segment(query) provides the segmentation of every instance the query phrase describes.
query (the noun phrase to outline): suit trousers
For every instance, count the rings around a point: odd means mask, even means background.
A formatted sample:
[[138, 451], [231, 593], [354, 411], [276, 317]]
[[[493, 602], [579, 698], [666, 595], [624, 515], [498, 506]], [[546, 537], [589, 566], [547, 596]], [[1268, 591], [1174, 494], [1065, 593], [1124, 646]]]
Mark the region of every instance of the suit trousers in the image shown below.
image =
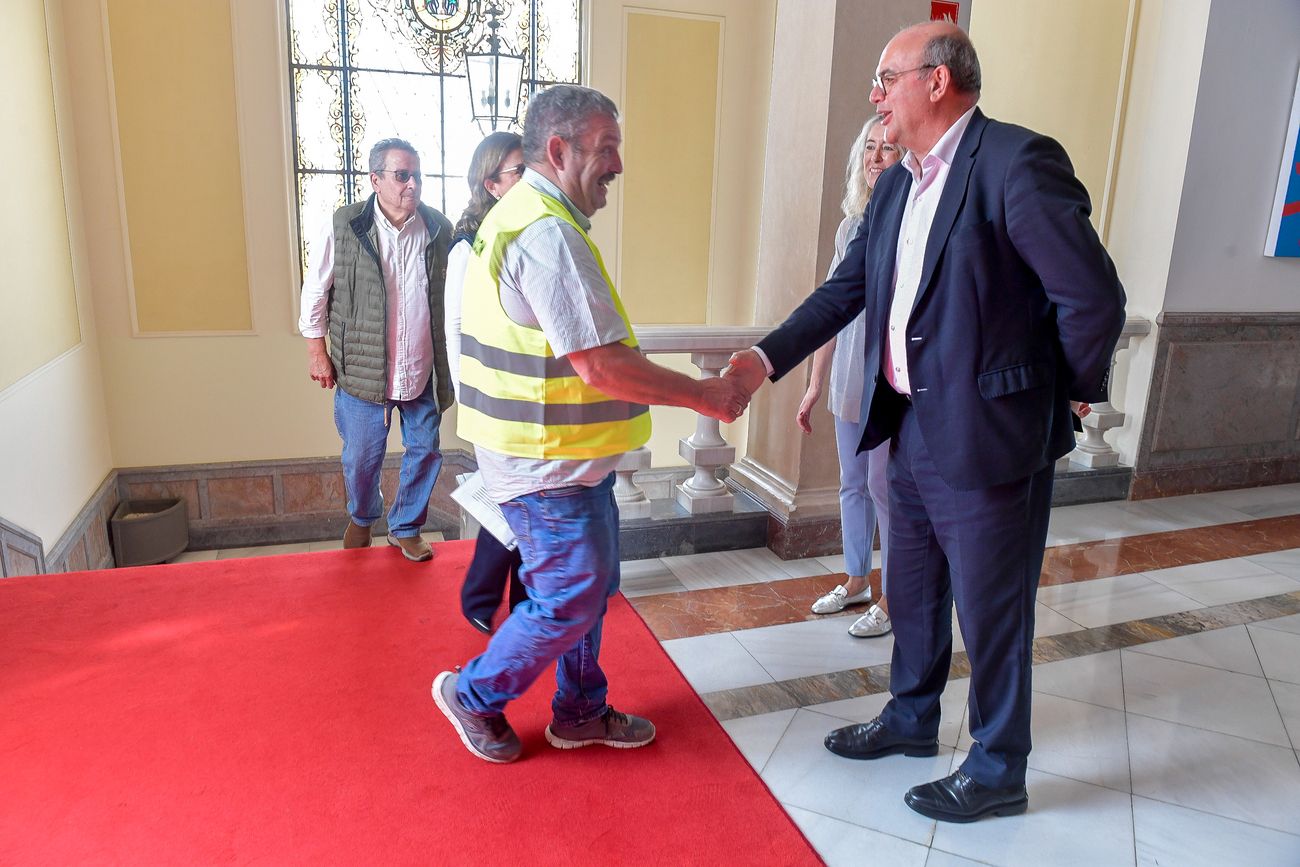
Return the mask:
[[931, 456], [932, 448], [942, 448], [942, 443], [926, 444], [914, 410], [906, 408], [891, 447], [889, 470], [890, 510], [890, 611], [895, 629], [891, 674], [891, 699], [881, 716], [890, 731], [911, 738], [937, 737], [940, 720], [940, 697], [947, 681], [952, 652], [951, 614], [954, 601], [970, 665], [969, 722], [974, 744], [961, 768], [978, 783], [995, 787], [1023, 785], [1030, 748], [1031, 664], [1035, 600], [1047, 533], [1054, 469], [1052, 464], [1026, 478], [993, 487], [971, 490], [953, 490], [938, 474]]

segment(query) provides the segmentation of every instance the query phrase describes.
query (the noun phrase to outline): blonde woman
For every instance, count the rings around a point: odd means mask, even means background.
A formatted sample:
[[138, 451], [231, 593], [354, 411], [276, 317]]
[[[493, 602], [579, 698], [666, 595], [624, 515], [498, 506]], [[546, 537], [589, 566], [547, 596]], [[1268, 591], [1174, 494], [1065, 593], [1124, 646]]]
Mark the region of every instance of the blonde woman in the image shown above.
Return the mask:
[[[795, 420], [806, 435], [812, 433], [811, 412], [825, 390], [829, 390], [828, 407], [834, 419], [841, 474], [840, 499], [843, 546], [847, 581], [812, 603], [814, 614], [834, 614], [852, 605], [875, 603], [848, 628], [854, 637], [878, 637], [891, 631], [883, 577], [872, 586], [870, 580], [872, 542], [878, 522], [880, 529], [882, 565], [880, 575], [884, 576], [887, 563], [888, 503], [885, 474], [889, 446], [887, 442], [868, 452], [856, 452], [862, 435], [859, 425], [864, 369], [864, 318], [861, 314], [815, 353], [809, 383]], [[879, 115], [868, 119], [851, 148], [846, 174], [846, 190], [842, 208], [846, 216], [837, 230], [831, 273], [839, 265], [849, 241], [860, 222], [879, 176], [903, 157], [902, 149], [887, 141]]]

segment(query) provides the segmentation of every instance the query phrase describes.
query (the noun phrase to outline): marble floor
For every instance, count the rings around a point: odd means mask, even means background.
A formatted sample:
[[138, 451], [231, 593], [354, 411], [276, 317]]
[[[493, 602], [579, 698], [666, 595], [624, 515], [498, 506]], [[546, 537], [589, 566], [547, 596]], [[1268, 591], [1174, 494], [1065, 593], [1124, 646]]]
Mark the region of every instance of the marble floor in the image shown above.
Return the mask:
[[[936, 823], [908, 810], [901, 798], [910, 786], [947, 775], [972, 745], [965, 718], [969, 669], [957, 625], [938, 756], [858, 762], [837, 758], [821, 746], [831, 728], [872, 718], [887, 702], [892, 638], [854, 639], [845, 630], [860, 609], [822, 618], [808, 613], [810, 601], [842, 580], [842, 556], [783, 562], [765, 548], [624, 563], [623, 590], [746, 758], [828, 864], [971, 865], [1300, 865], [1300, 484], [1152, 500], [1055, 508], [1037, 607], [1029, 813], [964, 825]], [[309, 546], [197, 553], [208, 558], [323, 549]]]

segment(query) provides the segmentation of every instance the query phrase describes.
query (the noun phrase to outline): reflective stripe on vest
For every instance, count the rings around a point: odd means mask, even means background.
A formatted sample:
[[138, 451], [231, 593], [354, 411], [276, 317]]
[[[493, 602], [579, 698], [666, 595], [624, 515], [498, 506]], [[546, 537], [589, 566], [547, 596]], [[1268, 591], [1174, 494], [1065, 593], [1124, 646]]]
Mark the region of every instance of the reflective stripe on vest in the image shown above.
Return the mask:
[[457, 434], [472, 443], [504, 454], [539, 459], [590, 459], [618, 454], [642, 446], [649, 438], [650, 418], [648, 406], [615, 399], [583, 382], [567, 358], [556, 358], [542, 331], [512, 322], [500, 304], [499, 269], [506, 247], [530, 224], [547, 216], [562, 219], [579, 232], [595, 259], [629, 335], [622, 343], [635, 348], [637, 344], [630, 321], [594, 244], [563, 205], [525, 182], [516, 185], [494, 206], [480, 228], [466, 274], [463, 291], [461, 386]]

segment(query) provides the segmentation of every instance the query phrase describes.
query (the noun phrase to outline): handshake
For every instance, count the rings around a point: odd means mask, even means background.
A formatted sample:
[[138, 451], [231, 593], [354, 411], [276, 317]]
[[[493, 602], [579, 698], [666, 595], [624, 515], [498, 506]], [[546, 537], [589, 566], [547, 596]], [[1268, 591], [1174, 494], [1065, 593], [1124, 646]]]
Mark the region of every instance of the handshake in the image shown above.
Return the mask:
[[700, 406], [695, 407], [697, 411], [724, 422], [731, 422], [737, 419], [746, 409], [754, 392], [760, 387], [767, 375], [765, 366], [757, 354], [751, 348], [734, 353], [729, 360], [729, 365], [720, 376], [700, 380], [701, 392]]

